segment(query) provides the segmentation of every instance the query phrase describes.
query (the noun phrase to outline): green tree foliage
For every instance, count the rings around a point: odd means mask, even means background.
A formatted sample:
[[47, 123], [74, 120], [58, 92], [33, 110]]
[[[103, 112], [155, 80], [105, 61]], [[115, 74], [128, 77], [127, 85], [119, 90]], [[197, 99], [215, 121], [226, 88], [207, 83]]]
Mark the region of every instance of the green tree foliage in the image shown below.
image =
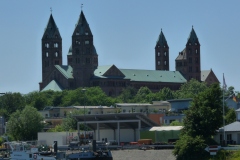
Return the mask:
[[167, 100], [174, 99], [174, 91], [173, 91], [166, 87], [165, 87], [162, 89], [157, 93], [156, 92], [156, 96], [155, 100], [159, 101], [160, 100], [164, 100], [162, 101]]
[[227, 110], [225, 117], [225, 124], [227, 125], [236, 121], [236, 113], [234, 109], [232, 108], [231, 108]]
[[204, 91], [200, 93], [194, 98], [190, 107], [185, 113], [186, 117], [184, 119], [184, 132], [193, 137], [198, 135], [202, 136], [206, 138], [213, 136], [216, 132], [216, 130], [222, 126], [222, 97], [222, 93], [220, 88], [218, 84], [213, 84], [208, 88]]
[[[216, 130], [222, 126], [222, 92], [220, 88], [219, 84], [213, 84], [208, 88], [194, 97], [193, 101], [189, 109], [185, 113], [186, 117], [184, 119], [184, 127], [180, 136], [179, 142], [177, 140], [176, 146], [173, 153], [177, 155], [177, 159], [181, 160], [194, 159], [204, 159], [205, 152], [204, 149], [207, 144], [212, 145], [217, 142], [213, 141], [211, 137], [216, 134]], [[201, 157], [196, 157], [196, 155], [201, 155]]]
[[151, 103], [152, 101], [153, 95], [151, 90], [147, 87], [141, 87], [138, 91], [135, 97], [135, 102], [147, 103]]
[[190, 81], [184, 84], [180, 87], [180, 89], [175, 92], [175, 98], [180, 99], [188, 98], [192, 98], [199, 93], [207, 89], [208, 88], [206, 84], [204, 82], [200, 82], [194, 79], [191, 79]]
[[[62, 123], [61, 126], [65, 132], [66, 131], [77, 130], [77, 120], [73, 117], [77, 115], [82, 115], [84, 114], [84, 110], [82, 109], [78, 110], [74, 110], [70, 113], [67, 113], [67, 114], [66, 118], [64, 118]], [[85, 109], [85, 115], [87, 111]]]
[[174, 122], [173, 120], [170, 124], [170, 126], [183, 126], [183, 123], [176, 120]]
[[26, 106], [22, 111], [18, 110], [11, 115], [7, 125], [7, 130], [10, 135], [12, 135], [15, 140], [36, 140], [37, 138], [37, 133], [41, 131], [43, 128], [43, 118], [37, 110], [36, 108], [30, 106]]
[[19, 93], [13, 93], [9, 92], [7, 93], [2, 96], [1, 96], [0, 100], [1, 108], [1, 112], [6, 119], [7, 121], [9, 117], [13, 112], [15, 112], [17, 110], [22, 110], [25, 106], [26, 105], [24, 97]]
[[177, 158], [175, 159], [180, 160], [207, 160], [209, 156], [209, 155], [210, 154], [203, 149], [207, 147], [206, 146], [204, 138], [202, 136], [198, 136], [194, 137], [183, 134], [177, 142], [174, 149], [173, 154], [176, 155]]
[[126, 87], [128, 88], [123, 89], [122, 93], [118, 96], [118, 99], [121, 101], [119, 102], [129, 103], [134, 102], [134, 98], [137, 93], [137, 90], [135, 88], [131, 87]]

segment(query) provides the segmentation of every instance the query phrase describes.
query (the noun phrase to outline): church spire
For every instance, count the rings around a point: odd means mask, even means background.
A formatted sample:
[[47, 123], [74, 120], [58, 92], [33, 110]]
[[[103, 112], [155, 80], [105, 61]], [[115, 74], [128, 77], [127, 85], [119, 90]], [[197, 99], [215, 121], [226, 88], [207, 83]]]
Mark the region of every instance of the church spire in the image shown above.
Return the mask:
[[44, 32], [43, 37], [44, 39], [44, 37], [51, 38], [61, 37], [57, 26], [52, 15], [52, 12], [50, 16], [50, 17]]
[[82, 10], [81, 11], [79, 18], [75, 27], [74, 33], [72, 34], [79, 35], [84, 35], [85, 33], [89, 33], [87, 34], [92, 35], [89, 25]]
[[194, 43], [199, 44], [198, 38], [194, 30], [193, 26], [192, 25], [192, 29], [188, 38], [187, 44], [185, 45], [187, 45], [196, 44]]
[[162, 28], [161, 31], [157, 41], [157, 45], [161, 46], [162, 48], [163, 46], [168, 47], [168, 45], [165, 37], [162, 31]]

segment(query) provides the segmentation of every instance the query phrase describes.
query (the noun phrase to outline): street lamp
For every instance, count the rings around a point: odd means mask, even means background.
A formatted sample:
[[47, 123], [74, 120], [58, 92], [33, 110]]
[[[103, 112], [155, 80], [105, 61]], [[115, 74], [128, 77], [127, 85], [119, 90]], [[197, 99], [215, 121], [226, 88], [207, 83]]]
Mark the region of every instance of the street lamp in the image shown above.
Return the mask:
[[86, 144], [86, 126], [85, 113], [85, 93], [86, 89], [83, 88], [82, 90], [84, 94], [84, 144]]

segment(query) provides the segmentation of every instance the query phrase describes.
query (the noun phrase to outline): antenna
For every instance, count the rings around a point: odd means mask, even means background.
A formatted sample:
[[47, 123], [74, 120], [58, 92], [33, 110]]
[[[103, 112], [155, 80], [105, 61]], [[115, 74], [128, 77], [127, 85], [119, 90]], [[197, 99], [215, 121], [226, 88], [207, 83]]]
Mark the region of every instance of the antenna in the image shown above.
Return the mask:
[[81, 11], [83, 8], [83, 4], [81, 4]]
[[52, 7], [50, 7], [50, 11], [52, 15]]

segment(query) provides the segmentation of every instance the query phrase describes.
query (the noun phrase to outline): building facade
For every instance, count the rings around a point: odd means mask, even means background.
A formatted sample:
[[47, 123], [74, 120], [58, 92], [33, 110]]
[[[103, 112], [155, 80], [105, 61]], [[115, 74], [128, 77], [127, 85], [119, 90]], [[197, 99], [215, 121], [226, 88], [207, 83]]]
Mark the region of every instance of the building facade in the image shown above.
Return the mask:
[[105, 93], [109, 96], [116, 96], [120, 94], [124, 88], [130, 86], [138, 89], [145, 86], [154, 92], [158, 91], [165, 87], [167, 87], [173, 90], [178, 90], [180, 86], [192, 78], [194, 78], [200, 81], [201, 79], [200, 54], [200, 44], [193, 28], [188, 39], [185, 49], [180, 53], [176, 60], [176, 71], [169, 71], [169, 46], [161, 29], [161, 31], [155, 46], [155, 70], [121, 69], [114, 65], [104, 66], [99, 66], [98, 61], [98, 55], [94, 43], [93, 35], [83, 12], [81, 11], [79, 18], [73, 30], [72, 38], [72, 42], [67, 55], [67, 65], [62, 65], [62, 39], [58, 28], [51, 14], [42, 38], [42, 80], [39, 84], [41, 92], [47, 90], [61, 91], [65, 89], [75, 89], [81, 87], [85, 87], [100, 86]]

